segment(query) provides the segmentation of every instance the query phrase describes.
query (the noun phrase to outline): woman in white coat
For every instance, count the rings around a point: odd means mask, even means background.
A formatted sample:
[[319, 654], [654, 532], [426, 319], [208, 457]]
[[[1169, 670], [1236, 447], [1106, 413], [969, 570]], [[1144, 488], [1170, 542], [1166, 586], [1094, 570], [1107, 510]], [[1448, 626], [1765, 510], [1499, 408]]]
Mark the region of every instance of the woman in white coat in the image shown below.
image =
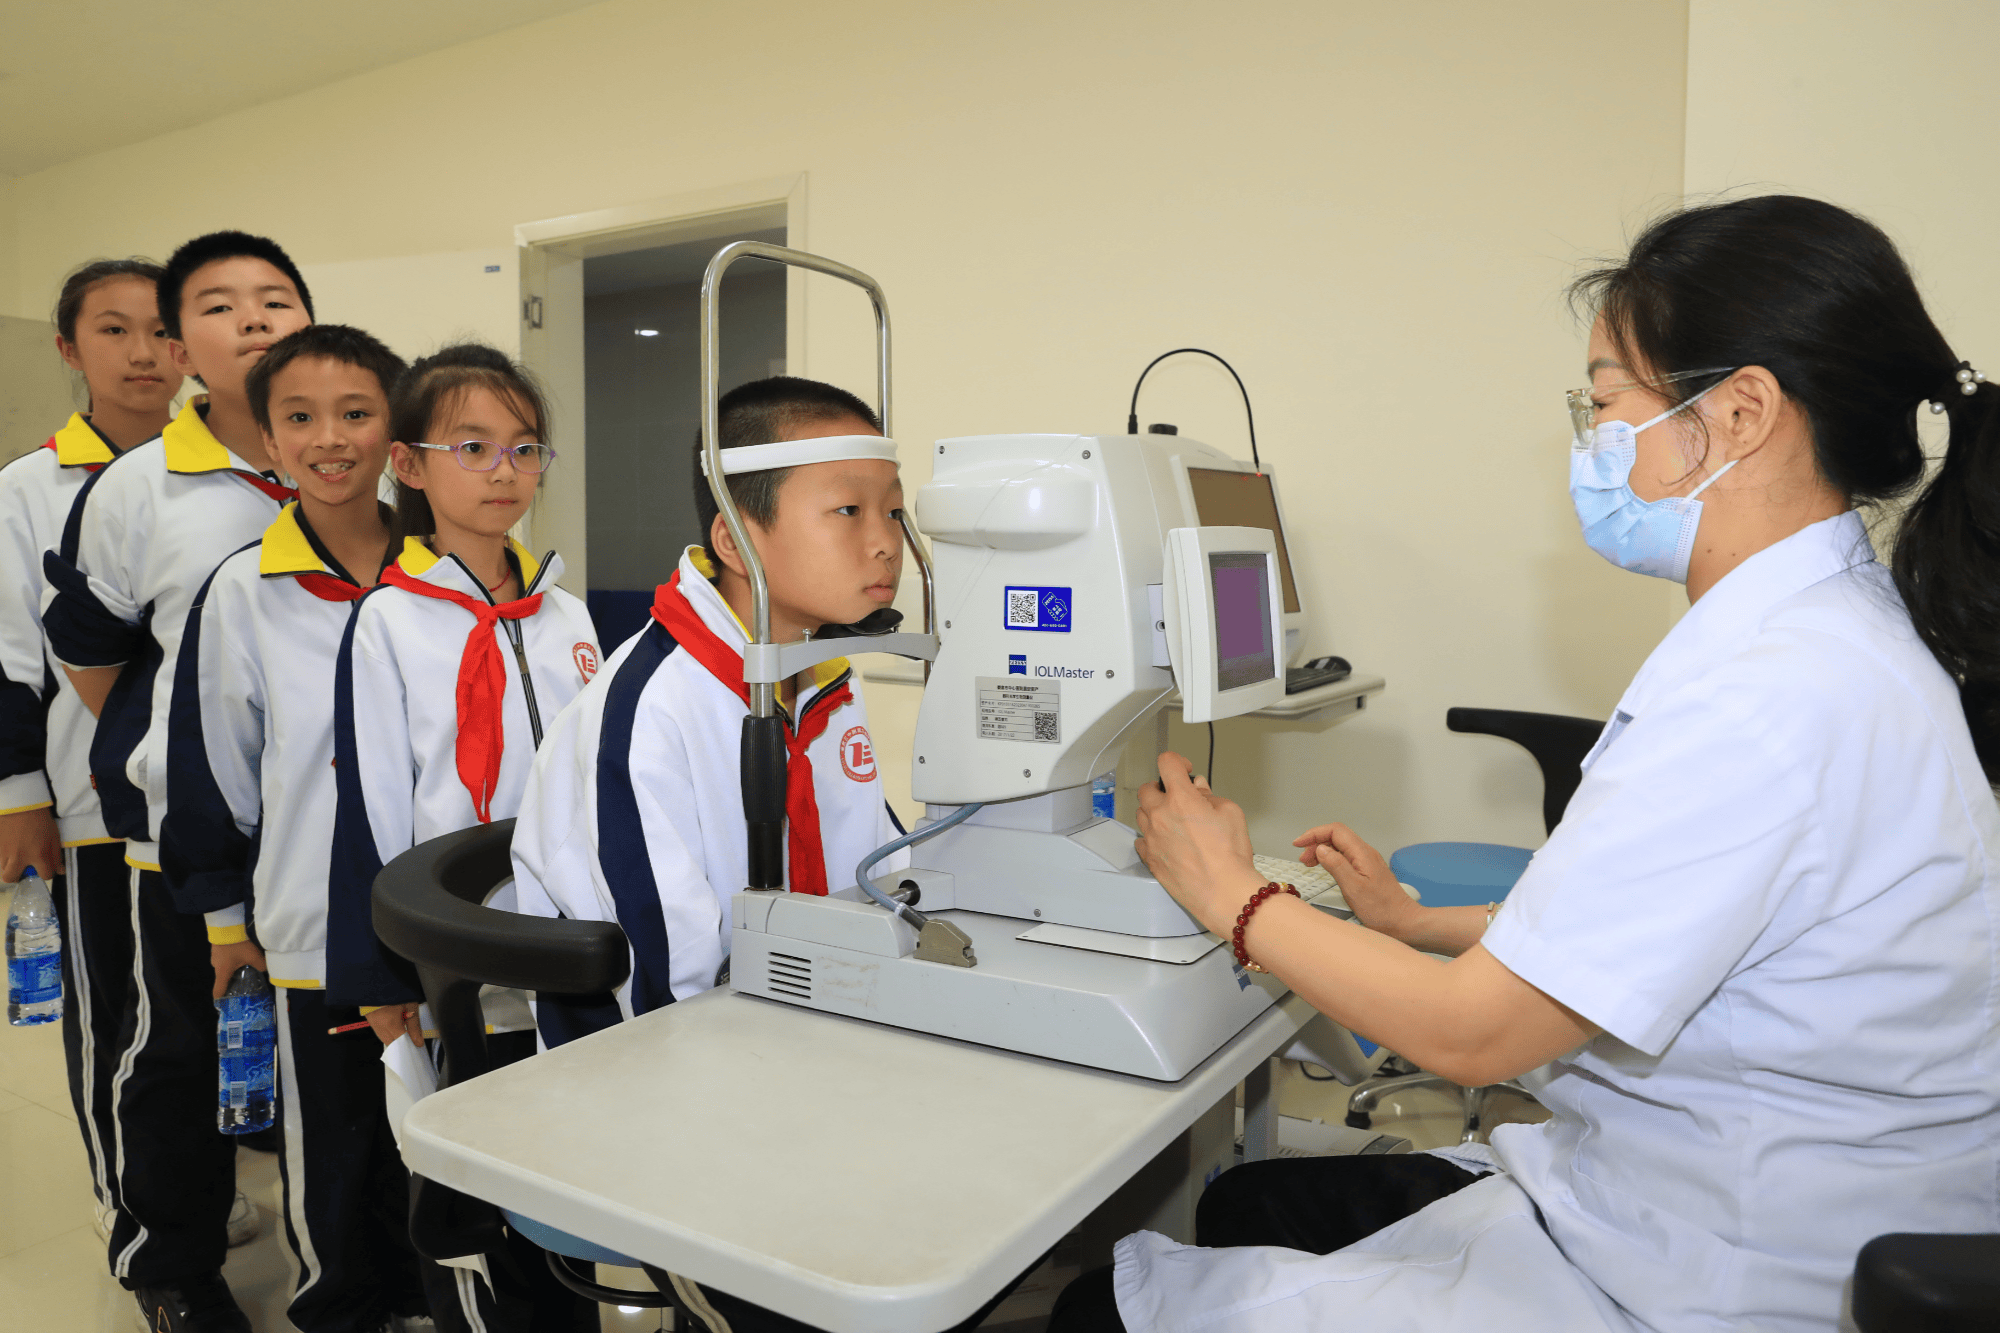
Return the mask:
[[[1290, 896], [1260, 894], [1242, 814], [1167, 755], [1138, 815], [1145, 861], [1187, 909], [1336, 1021], [1463, 1085], [1492, 1084], [1547, 1064], [1547, 1124], [1499, 1126], [1490, 1146], [1411, 1158], [1272, 1161], [1225, 1174], [1201, 1201], [1196, 1248], [1142, 1232], [1119, 1243], [1116, 1267], [1078, 1281], [1059, 1305], [1053, 1331], [1299, 1329], [1801, 1330], [1837, 1328], [1857, 1250], [1877, 1233], [2000, 1231], [2000, 970], [2000, 820], [1991, 785], [2000, 763], [2000, 394], [1945, 344], [1890, 240], [1865, 220], [1811, 199], [1764, 197], [1687, 210], [1653, 224], [1622, 263], [1585, 277], [1576, 290], [1593, 313], [1588, 388], [1570, 397], [1578, 436], [1570, 482], [1585, 540], [1614, 564], [1686, 583], [1692, 607], [1640, 669], [1591, 755], [1567, 813], [1500, 910], [1410, 905], [1376, 851], [1339, 823], [1311, 830], [1299, 843], [1337, 878], [1361, 925], [1322, 916]], [[1887, 568], [1876, 560], [1858, 507], [1915, 493]], [[1928, 485], [1915, 422], [1926, 405], [1949, 419], [1949, 452]]]

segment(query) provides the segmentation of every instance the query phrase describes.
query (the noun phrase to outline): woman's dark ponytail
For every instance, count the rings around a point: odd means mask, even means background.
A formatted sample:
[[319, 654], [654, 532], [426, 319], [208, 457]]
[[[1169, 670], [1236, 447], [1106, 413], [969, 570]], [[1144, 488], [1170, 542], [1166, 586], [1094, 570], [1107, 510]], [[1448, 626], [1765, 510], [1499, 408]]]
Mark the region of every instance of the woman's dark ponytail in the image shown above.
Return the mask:
[[1979, 382], [1971, 395], [1964, 394], [1955, 376], [1931, 400], [1943, 405], [1949, 425], [1948, 449], [1934, 476], [1908, 508], [1894, 542], [1892, 565], [1896, 583], [1919, 635], [1945, 668], [1960, 681], [1962, 706], [1982, 763], [1991, 779], [2000, 783], [2000, 387]]
[[[1887, 235], [1866, 220], [1826, 202], [1794, 196], [1763, 196], [1680, 210], [1648, 225], [1623, 262], [1584, 274], [1570, 289], [1575, 304], [1603, 320], [1606, 334], [1626, 365], [1642, 365], [1661, 375], [1716, 366], [1763, 366], [1809, 421], [1816, 464], [1822, 476], [1858, 507], [1892, 501], [1917, 490], [1926, 470], [1916, 419], [1927, 403], [1942, 403], [1951, 428], [1947, 456], [1910, 505], [1892, 546], [1891, 568], [1916, 632], [1960, 686], [1964, 711], [1979, 758], [1990, 780], [2000, 784], [2000, 387], [1976, 382], [1968, 395], [1957, 374], [1966, 369], [1927, 313], [1907, 266]], [[1661, 390], [1674, 406], [1711, 386], [1712, 377], [1666, 383]]]

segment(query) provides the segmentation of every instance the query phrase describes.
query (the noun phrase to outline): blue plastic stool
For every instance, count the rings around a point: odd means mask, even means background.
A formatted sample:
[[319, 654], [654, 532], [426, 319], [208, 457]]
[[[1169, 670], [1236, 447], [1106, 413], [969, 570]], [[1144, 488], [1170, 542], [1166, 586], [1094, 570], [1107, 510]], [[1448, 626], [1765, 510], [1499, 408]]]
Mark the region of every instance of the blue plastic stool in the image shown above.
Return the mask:
[[1425, 906], [1481, 906], [1503, 900], [1525, 870], [1533, 854], [1529, 849], [1493, 844], [1467, 842], [1434, 842], [1409, 845], [1393, 853], [1389, 862], [1396, 879], [1417, 889]]

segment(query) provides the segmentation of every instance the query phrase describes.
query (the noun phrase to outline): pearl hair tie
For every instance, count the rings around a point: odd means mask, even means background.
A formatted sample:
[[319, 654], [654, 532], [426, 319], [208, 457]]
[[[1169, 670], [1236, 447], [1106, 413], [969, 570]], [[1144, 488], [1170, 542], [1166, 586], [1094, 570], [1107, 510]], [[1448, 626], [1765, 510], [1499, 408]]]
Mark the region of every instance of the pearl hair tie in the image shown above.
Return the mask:
[[[1969, 362], [1961, 361], [1953, 379], [1964, 396], [1972, 396], [1977, 392], [1978, 386], [1987, 382], [1987, 377], [1981, 372], [1973, 368]], [[1941, 414], [1946, 410], [1944, 402], [1940, 400], [1931, 400], [1930, 409], [1933, 414]]]

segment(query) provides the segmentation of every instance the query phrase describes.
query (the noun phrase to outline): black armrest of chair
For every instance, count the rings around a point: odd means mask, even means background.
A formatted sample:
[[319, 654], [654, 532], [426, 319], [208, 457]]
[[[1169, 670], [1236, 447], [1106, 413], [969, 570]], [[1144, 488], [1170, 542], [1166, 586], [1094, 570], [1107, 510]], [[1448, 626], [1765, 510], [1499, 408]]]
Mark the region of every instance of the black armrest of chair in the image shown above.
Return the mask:
[[1519, 711], [1463, 707], [1453, 707], [1447, 711], [1446, 726], [1454, 732], [1491, 735], [1514, 741], [1527, 749], [1537, 762], [1544, 780], [1543, 808], [1546, 831], [1553, 832], [1581, 780], [1581, 762], [1595, 744], [1605, 723], [1584, 718]]
[[[612, 991], [630, 975], [627, 937], [616, 923], [541, 918], [484, 907], [484, 898], [513, 875], [509, 849], [515, 821], [511, 819], [434, 838], [394, 858], [378, 875], [371, 892], [372, 923], [383, 944], [414, 964], [440, 1036], [440, 1087], [464, 1082], [493, 1068], [478, 991], [485, 984], [556, 994], [596, 994]], [[410, 1216], [411, 1240], [424, 1256], [439, 1261], [487, 1250], [501, 1238], [501, 1217], [493, 1206], [413, 1173]]]
[[613, 990], [629, 976], [630, 958], [625, 933], [614, 923], [543, 918], [486, 908], [482, 900], [513, 874], [509, 852], [513, 819], [458, 831], [426, 842], [396, 857], [378, 875], [372, 891], [372, 918], [377, 935], [390, 949], [415, 964], [446, 1052], [441, 1087], [486, 1073], [484, 1022], [476, 999], [480, 985], [491, 985], [562, 994], [598, 993]]
[[1878, 1236], [1863, 1247], [1856, 1262], [1851, 1305], [1857, 1326], [1865, 1333], [1963, 1333], [2000, 1328], [2000, 1234], [1896, 1234]]

